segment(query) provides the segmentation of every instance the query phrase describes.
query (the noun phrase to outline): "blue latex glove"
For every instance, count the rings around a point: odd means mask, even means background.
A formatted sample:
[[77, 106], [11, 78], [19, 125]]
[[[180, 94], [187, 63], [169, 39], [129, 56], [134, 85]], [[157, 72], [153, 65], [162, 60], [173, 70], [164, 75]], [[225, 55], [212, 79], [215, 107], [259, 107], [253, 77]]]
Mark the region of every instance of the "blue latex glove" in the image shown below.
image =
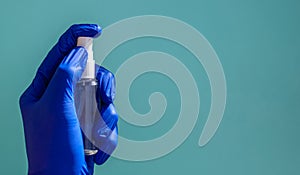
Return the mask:
[[[26, 144], [26, 148], [28, 160], [28, 174], [63, 175], [92, 174], [88, 172], [83, 150], [83, 142], [78, 120], [75, 111], [73, 95], [73, 87], [80, 78], [85, 67], [87, 56], [86, 50], [82, 47], [76, 47], [78, 36], [95, 37], [99, 36], [101, 32], [101, 28], [96, 25], [85, 25], [73, 25], [61, 36], [57, 44], [52, 48], [40, 66], [33, 81], [20, 98], [20, 106], [22, 115]], [[111, 146], [115, 148], [116, 143], [116, 139], [112, 139], [117, 131], [116, 123], [117, 117], [114, 110], [108, 110], [112, 108], [103, 106], [98, 108], [103, 116], [107, 116], [107, 120], [103, 119], [113, 131], [109, 133], [108, 137], [102, 139], [106, 146]], [[110, 155], [100, 152], [92, 158], [94, 162], [102, 164]], [[97, 94], [97, 99], [103, 99], [102, 92]], [[112, 101], [108, 106], [113, 106]], [[106, 75], [111, 75], [107, 72]], [[105, 111], [110, 111], [105, 114]]]

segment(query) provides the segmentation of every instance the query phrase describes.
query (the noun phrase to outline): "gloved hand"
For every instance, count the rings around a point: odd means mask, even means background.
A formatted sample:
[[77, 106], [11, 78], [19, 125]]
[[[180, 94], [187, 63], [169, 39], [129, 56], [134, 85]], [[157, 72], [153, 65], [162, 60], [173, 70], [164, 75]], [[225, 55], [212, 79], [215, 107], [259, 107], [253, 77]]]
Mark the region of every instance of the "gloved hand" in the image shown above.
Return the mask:
[[[61, 36], [57, 44], [50, 51], [40, 66], [33, 81], [20, 98], [20, 106], [22, 115], [26, 144], [26, 148], [28, 160], [28, 174], [65, 175], [89, 174], [84, 157], [82, 137], [74, 106], [73, 89], [74, 85], [80, 78], [85, 67], [87, 56], [86, 50], [82, 47], [76, 47], [78, 36], [95, 37], [99, 36], [101, 32], [101, 28], [96, 25], [86, 25], [73, 25]], [[112, 100], [107, 105], [99, 108], [102, 115], [108, 117], [103, 119], [112, 130], [107, 137], [103, 138], [103, 144], [116, 147], [116, 139], [117, 129], [116, 125], [117, 117], [113, 107]], [[99, 150], [99, 154], [95, 155], [93, 160], [97, 163], [105, 161], [109, 156]], [[103, 100], [102, 94], [110, 94], [100, 90], [97, 94], [97, 99]], [[97, 76], [99, 82], [101, 78]], [[104, 75], [111, 75], [107, 73]]]

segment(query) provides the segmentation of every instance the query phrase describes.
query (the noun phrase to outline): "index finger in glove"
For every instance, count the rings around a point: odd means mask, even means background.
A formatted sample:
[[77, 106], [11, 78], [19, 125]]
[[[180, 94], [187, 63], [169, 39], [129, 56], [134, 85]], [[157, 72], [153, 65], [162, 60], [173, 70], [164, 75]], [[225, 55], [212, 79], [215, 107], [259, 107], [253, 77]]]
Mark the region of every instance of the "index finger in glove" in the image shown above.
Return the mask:
[[98, 37], [101, 33], [101, 29], [98, 25], [94, 24], [75, 24], [70, 27], [60, 38], [53, 48], [49, 52], [38, 69], [37, 73], [35, 77], [30, 85], [26, 90], [23, 95], [29, 100], [35, 101], [39, 100], [45, 91], [49, 83], [57, 68], [65, 56], [68, 55], [71, 50], [76, 47], [77, 38], [81, 36], [90, 37]]

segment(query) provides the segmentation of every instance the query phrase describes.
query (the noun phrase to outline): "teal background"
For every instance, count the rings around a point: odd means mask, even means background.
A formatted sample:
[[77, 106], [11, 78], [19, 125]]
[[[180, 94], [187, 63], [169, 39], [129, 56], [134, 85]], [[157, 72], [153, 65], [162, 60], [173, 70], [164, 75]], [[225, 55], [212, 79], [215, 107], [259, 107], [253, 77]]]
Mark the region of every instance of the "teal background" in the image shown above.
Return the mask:
[[[291, 175], [300, 174], [299, 166], [300, 162], [300, 77], [300, 21], [300, 5], [298, 0], [254, 0], [250, 1], [230, 0], [225, 1], [219, 0], [188, 0], [182, 1], [162, 0], [143, 1], [139, 0], [115, 1], [88, 0], [84, 1], [42, 0], [34, 0], [20, 1], [13, 0], [0, 2], [0, 36], [1, 40], [0, 55], [1, 60], [0, 113], [1, 120], [0, 125], [0, 174], [27, 174], [27, 164], [22, 123], [18, 103], [18, 98], [31, 81], [39, 65], [49, 50], [55, 43], [60, 35], [73, 23], [92, 22], [105, 27], [119, 20], [134, 16], [151, 14], [168, 16], [182, 20], [199, 30], [209, 41], [216, 51], [223, 66], [227, 82], [227, 105], [223, 120], [215, 136], [205, 147], [198, 147], [197, 143], [209, 111], [210, 101], [210, 87], [204, 69], [192, 55], [175, 43], [161, 39], [149, 38], [137, 39], [123, 44], [110, 54], [104, 64], [108, 68], [114, 72], [120, 63], [136, 53], [149, 50], [156, 50], [168, 52], [181, 59], [194, 75], [199, 87], [199, 92], [201, 96], [201, 107], [198, 121], [192, 133], [181, 146], [170, 154], [158, 159], [144, 162], [130, 162], [111, 158], [105, 165], [96, 168], [96, 174], [142, 174], [146, 175], [161, 174], [232, 174], [237, 175], [268, 174], [272, 175], [287, 174]], [[160, 91], [164, 93], [168, 101], [168, 107], [164, 117], [160, 122], [149, 128], [134, 127], [120, 120], [120, 135], [139, 140], [145, 140], [154, 138], [166, 132], [174, 123], [179, 112], [178, 108], [180, 104], [178, 90], [174, 82], [162, 75], [149, 73], [140, 77], [133, 83], [130, 94], [132, 104], [138, 112], [143, 113], [148, 111], [149, 107], [147, 103], [148, 95], [155, 91]], [[157, 86], [152, 82], [158, 82]]]

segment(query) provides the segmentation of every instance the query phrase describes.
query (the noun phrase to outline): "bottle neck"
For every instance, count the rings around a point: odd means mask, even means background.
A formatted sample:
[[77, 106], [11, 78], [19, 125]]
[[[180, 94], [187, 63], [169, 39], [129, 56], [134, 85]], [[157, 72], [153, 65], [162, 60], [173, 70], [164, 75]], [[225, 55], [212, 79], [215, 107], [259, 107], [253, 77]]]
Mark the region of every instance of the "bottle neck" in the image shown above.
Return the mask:
[[98, 80], [94, 78], [81, 78], [77, 83], [77, 85], [90, 86], [97, 86], [98, 84]]

